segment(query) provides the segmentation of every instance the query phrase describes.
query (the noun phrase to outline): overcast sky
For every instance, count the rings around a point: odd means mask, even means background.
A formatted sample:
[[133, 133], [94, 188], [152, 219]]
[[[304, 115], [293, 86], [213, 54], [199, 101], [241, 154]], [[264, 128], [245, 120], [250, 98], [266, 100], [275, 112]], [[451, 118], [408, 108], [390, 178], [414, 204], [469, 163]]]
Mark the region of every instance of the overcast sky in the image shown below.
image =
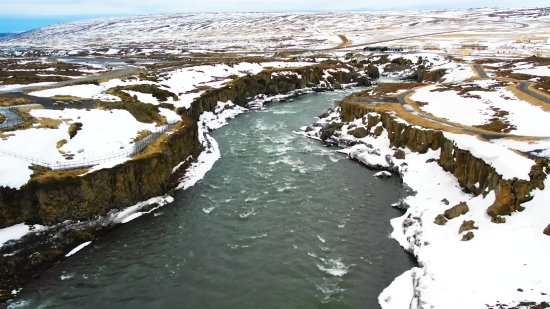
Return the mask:
[[98, 17], [162, 13], [191, 12], [242, 12], [261, 11], [265, 12], [298, 11], [334, 11], [369, 10], [426, 9], [484, 7], [539, 7], [550, 6], [547, 0], [421, 0], [395, 1], [363, 0], [232, 0], [0, 0], [0, 32], [24, 31], [50, 24], [61, 22]]

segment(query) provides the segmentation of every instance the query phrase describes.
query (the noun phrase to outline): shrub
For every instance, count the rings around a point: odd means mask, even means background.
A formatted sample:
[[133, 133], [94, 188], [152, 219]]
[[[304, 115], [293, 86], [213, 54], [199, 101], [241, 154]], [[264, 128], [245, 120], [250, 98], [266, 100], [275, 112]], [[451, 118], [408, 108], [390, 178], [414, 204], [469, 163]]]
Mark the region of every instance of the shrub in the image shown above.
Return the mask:
[[71, 140], [75, 135], [76, 137], [77, 132], [82, 129], [83, 124], [79, 122], [74, 122], [76, 123], [72, 123], [69, 128], [68, 131]]

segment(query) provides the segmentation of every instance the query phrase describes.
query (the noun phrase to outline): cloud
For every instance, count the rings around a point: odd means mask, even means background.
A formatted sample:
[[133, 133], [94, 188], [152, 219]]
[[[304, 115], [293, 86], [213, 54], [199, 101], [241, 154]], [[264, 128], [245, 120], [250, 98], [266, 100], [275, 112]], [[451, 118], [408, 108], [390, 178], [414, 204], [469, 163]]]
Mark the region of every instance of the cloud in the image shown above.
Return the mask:
[[547, 0], [504, 1], [490, 0], [449, 0], [445, 1], [439, 0], [410, 0], [397, 5], [392, 1], [368, 0], [364, 1], [350, 0], [280, 0], [276, 1], [270, 0], [186, 0], [182, 1], [176, 0], [119, 0], [115, 1], [111, 0], [3, 0], [1, 16], [56, 16], [79, 15], [127, 15], [167, 13], [202, 12], [241, 12], [304, 11], [325, 11], [374, 10], [428, 8], [454, 8], [477, 7], [541, 7], [547, 5]]

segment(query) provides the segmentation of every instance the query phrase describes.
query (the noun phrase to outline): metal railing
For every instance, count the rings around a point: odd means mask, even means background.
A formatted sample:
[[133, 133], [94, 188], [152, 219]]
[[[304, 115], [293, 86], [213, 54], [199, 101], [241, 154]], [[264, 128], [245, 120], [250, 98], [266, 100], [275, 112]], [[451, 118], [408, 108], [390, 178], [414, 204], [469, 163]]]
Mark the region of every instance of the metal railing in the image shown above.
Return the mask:
[[4, 122], [0, 123], [0, 129], [16, 126], [17, 126], [23, 123], [23, 119], [22, 118], [18, 118], [14, 120], [5, 120]]
[[114, 153], [108, 155], [75, 161], [68, 160], [64, 161], [51, 162], [44, 160], [0, 149], [0, 156], [14, 158], [53, 170], [67, 170], [85, 168], [104, 163], [112, 162], [125, 157], [130, 157], [144, 150], [149, 145], [171, 128], [178, 122], [178, 121], [169, 123], [158, 128], [151, 134], [139, 141], [133, 144], [131, 148]]

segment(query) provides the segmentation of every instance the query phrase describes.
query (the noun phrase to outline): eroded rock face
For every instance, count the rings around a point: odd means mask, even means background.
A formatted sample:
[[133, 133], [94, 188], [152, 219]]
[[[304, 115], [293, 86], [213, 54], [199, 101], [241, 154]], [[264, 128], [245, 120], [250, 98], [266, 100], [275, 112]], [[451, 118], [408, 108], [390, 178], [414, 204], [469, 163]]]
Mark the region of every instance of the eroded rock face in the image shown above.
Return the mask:
[[[531, 193], [535, 188], [544, 189], [544, 181], [550, 172], [549, 159], [537, 159], [529, 174], [530, 180], [504, 179], [493, 167], [482, 160], [474, 156], [468, 151], [456, 147], [452, 141], [445, 138], [441, 131], [419, 129], [397, 119], [390, 113], [380, 113], [367, 105], [356, 103], [354, 97], [342, 101], [341, 118], [346, 122], [359, 118], [365, 117], [367, 129], [370, 133], [372, 128], [376, 126], [374, 132], [368, 135], [380, 136], [386, 128], [391, 147], [403, 148], [408, 147], [411, 151], [422, 153], [430, 149], [435, 150], [440, 149], [440, 155], [437, 162], [444, 170], [451, 173], [455, 176], [462, 188], [476, 196], [494, 190], [496, 195], [495, 203], [488, 208], [487, 212], [491, 217], [509, 215], [514, 212], [520, 211], [524, 209], [521, 204], [532, 199]], [[378, 126], [379, 122], [383, 126]]]
[[189, 156], [197, 157], [203, 148], [198, 138], [197, 123], [186, 116], [181, 124], [173, 134], [165, 136], [160, 151], [147, 154], [138, 155], [135, 159], [109, 169], [102, 169], [83, 176], [67, 176], [56, 178], [39, 180], [33, 178], [19, 190], [0, 187], [0, 228], [23, 222], [51, 225], [68, 220], [87, 220], [99, 215], [104, 215], [112, 209], [124, 208], [153, 197], [162, 195], [175, 186], [184, 172], [184, 167], [172, 174], [172, 169], [181, 162], [185, 161]]
[[467, 204], [464, 202], [461, 203], [449, 209], [444, 212], [444, 216], [449, 220], [455, 218], [468, 212], [469, 212], [469, 208]]
[[466, 231], [478, 229], [479, 228], [474, 226], [475, 222], [476, 221], [470, 220], [468, 221], [463, 221], [462, 225], [460, 226], [459, 231], [458, 233], [461, 234]]

